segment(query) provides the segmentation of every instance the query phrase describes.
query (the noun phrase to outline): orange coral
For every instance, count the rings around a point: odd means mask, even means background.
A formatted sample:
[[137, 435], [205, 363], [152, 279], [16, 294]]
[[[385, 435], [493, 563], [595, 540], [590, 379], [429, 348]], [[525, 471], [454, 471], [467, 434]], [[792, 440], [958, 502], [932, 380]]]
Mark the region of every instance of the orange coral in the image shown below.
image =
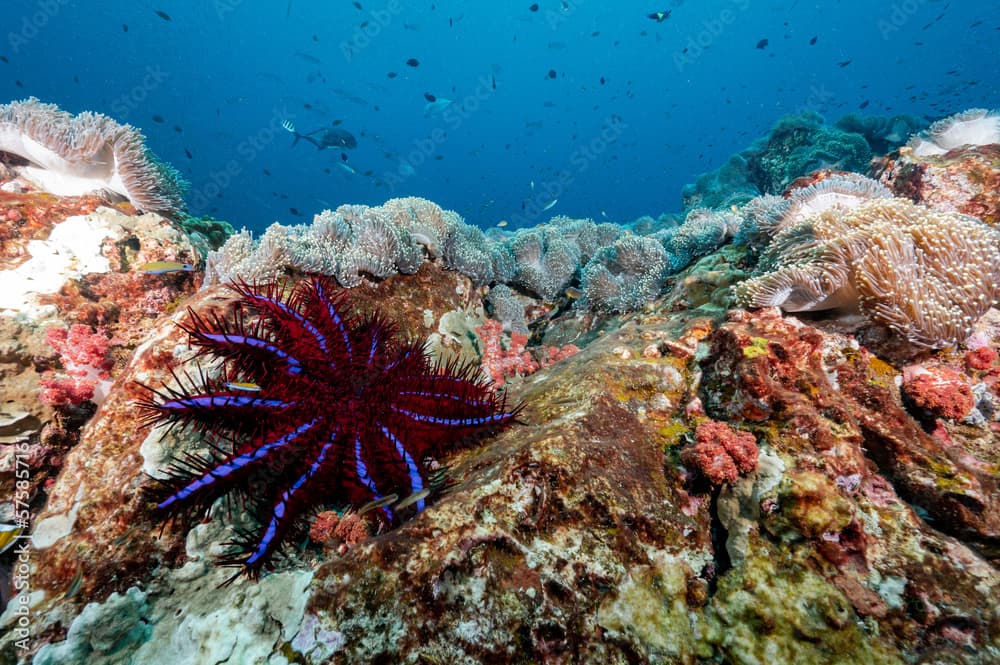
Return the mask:
[[924, 368], [908, 368], [904, 373], [903, 389], [914, 405], [937, 417], [949, 419], [961, 419], [968, 415], [976, 404], [971, 387], [957, 371], [946, 367]]

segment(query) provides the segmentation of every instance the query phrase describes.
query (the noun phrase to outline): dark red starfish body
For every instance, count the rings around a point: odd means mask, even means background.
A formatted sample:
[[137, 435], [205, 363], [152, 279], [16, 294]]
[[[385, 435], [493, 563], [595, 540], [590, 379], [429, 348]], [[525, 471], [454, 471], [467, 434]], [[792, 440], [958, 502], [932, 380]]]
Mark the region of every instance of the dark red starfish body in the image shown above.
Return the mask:
[[279, 286], [233, 285], [241, 300], [233, 322], [191, 314], [185, 328], [202, 354], [226, 361], [222, 378], [210, 380], [204, 374], [177, 387], [154, 391], [141, 404], [148, 423], [194, 427], [210, 435], [214, 451], [208, 456], [188, 455], [176, 461], [150, 494], [159, 512], [170, 518], [204, 512], [222, 495], [238, 495], [253, 513], [259, 527], [239, 535], [232, 552], [219, 561], [255, 578], [286, 542], [302, 533], [307, 524], [305, 518], [320, 505], [379, 503], [385, 520], [396, 522], [402, 517], [391, 506], [391, 495], [409, 498], [410, 511], [423, 509], [432, 484], [427, 462], [475, 435], [492, 432], [513, 421], [518, 409], [508, 410], [503, 397], [494, 392], [475, 364], [431, 363], [422, 344], [400, 339], [393, 325], [376, 313], [363, 318], [347, 314], [343, 295], [329, 282], [319, 278], [301, 282], [286, 295]]

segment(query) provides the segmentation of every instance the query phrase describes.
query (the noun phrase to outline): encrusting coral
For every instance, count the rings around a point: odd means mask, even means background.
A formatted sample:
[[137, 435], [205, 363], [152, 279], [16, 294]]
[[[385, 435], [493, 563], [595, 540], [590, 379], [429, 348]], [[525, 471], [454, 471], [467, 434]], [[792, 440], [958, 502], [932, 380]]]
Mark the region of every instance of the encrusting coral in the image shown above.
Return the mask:
[[126, 198], [139, 210], [173, 217], [184, 208], [183, 193], [186, 185], [176, 170], [156, 158], [144, 143], [145, 137], [133, 126], [120, 124], [103, 114], [84, 112], [76, 116], [33, 98], [0, 106], [0, 151], [18, 156], [27, 161], [27, 165], [17, 167], [21, 174], [47, 191], [56, 195], [69, 196], [97, 192], [113, 193]]
[[956, 343], [969, 336], [976, 321], [992, 306], [1000, 292], [1000, 238], [992, 229], [974, 218], [955, 213], [934, 211], [901, 199], [876, 199], [849, 211], [829, 210], [779, 232], [764, 252], [756, 276], [736, 286], [737, 297], [744, 305], [756, 307], [776, 306], [788, 311], [811, 311], [858, 306], [865, 316], [898, 332], [917, 347], [940, 348]]

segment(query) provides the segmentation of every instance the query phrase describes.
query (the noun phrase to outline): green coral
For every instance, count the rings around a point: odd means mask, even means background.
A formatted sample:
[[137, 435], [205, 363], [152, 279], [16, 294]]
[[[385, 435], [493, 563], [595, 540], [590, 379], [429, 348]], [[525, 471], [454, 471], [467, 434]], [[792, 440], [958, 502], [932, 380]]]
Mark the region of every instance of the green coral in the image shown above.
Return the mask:
[[230, 236], [235, 234], [235, 229], [229, 222], [215, 219], [209, 216], [196, 217], [181, 213], [177, 221], [183, 231], [193, 238], [193, 243], [197, 237], [195, 234], [203, 238], [209, 250], [216, 250], [223, 245]]

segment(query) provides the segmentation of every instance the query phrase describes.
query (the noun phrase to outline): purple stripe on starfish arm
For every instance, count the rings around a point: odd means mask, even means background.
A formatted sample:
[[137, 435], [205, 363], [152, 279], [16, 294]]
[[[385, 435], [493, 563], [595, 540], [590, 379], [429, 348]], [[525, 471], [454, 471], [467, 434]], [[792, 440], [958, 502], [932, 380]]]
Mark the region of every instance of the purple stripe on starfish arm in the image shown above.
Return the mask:
[[[384, 497], [378, 492], [373, 479], [369, 476], [367, 468], [362, 458], [362, 445], [360, 436], [356, 436], [354, 448], [355, 450], [355, 458], [356, 472], [359, 479], [372, 493], [374, 502]], [[393, 518], [393, 514], [391, 510], [388, 506], [382, 506], [383, 510], [391, 521]]]
[[295, 375], [300, 374], [302, 370], [300, 362], [267, 340], [241, 335], [236, 335], [220, 333], [201, 333], [198, 335], [212, 341], [248, 346], [252, 348], [259, 348], [273, 354], [286, 362], [288, 373]]
[[275, 449], [285, 446], [315, 426], [320, 418], [315, 418], [275, 441], [265, 444], [250, 452], [239, 455], [207, 471], [202, 475], [158, 504], [158, 509], [164, 509], [177, 502], [185, 500], [193, 494], [238, 470], [263, 458]]
[[[400, 457], [402, 457], [408, 468], [408, 473], [410, 478], [411, 490], [411, 494], [415, 494], [423, 490], [423, 479], [415, 462], [410, 454], [405, 449], [402, 443], [386, 426], [379, 424], [383, 433], [389, 440], [393, 442]], [[424, 499], [420, 499], [416, 503], [417, 512], [421, 512], [424, 508]]]
[[328, 453], [334, 444], [334, 440], [330, 439], [323, 447], [317, 457], [311, 464], [308, 470], [297, 479], [290, 488], [284, 490], [274, 507], [273, 514], [265, 531], [251, 555], [245, 560], [245, 565], [252, 566], [269, 552], [282, 520], [285, 519], [288, 502], [318, 471], [326, 459]]
[[158, 405], [161, 409], [171, 411], [182, 411], [190, 409], [228, 407], [262, 407], [270, 409], [282, 409], [290, 406], [293, 402], [239, 395], [214, 394], [170, 400]]
[[258, 294], [249, 293], [245, 296], [254, 301], [268, 303], [280, 309], [285, 315], [295, 319], [301, 325], [314, 336], [322, 352], [327, 353], [328, 351], [326, 339], [316, 326], [298, 312], [294, 310], [284, 303], [277, 299]]
[[[404, 353], [401, 357], [387, 364], [384, 371], [387, 372], [393, 369], [398, 365], [409, 358], [414, 355], [415, 351], [411, 349]], [[420, 380], [424, 380], [425, 377], [419, 377]]]
[[419, 422], [433, 424], [453, 426], [474, 426], [500, 423], [513, 418], [513, 414], [507, 413], [492, 414], [480, 417], [460, 418], [443, 418], [425, 414], [421, 414], [391, 405], [390, 408], [395, 412]]
[[326, 304], [327, 313], [337, 326], [341, 332], [345, 347], [348, 360], [353, 362], [353, 352], [347, 328], [332, 302], [327, 295], [323, 286], [320, 282], [316, 281], [314, 285], [317, 295]]
[[492, 407], [493, 401], [489, 399], [482, 400], [466, 398], [459, 395], [445, 393], [425, 391], [400, 391], [398, 395], [405, 396], [413, 396], [430, 398], [438, 400], [444, 400], [459, 401], [469, 406], [480, 407]]
[[377, 351], [379, 331], [377, 329], [373, 331], [369, 354], [367, 365], [371, 367], [374, 361]]

